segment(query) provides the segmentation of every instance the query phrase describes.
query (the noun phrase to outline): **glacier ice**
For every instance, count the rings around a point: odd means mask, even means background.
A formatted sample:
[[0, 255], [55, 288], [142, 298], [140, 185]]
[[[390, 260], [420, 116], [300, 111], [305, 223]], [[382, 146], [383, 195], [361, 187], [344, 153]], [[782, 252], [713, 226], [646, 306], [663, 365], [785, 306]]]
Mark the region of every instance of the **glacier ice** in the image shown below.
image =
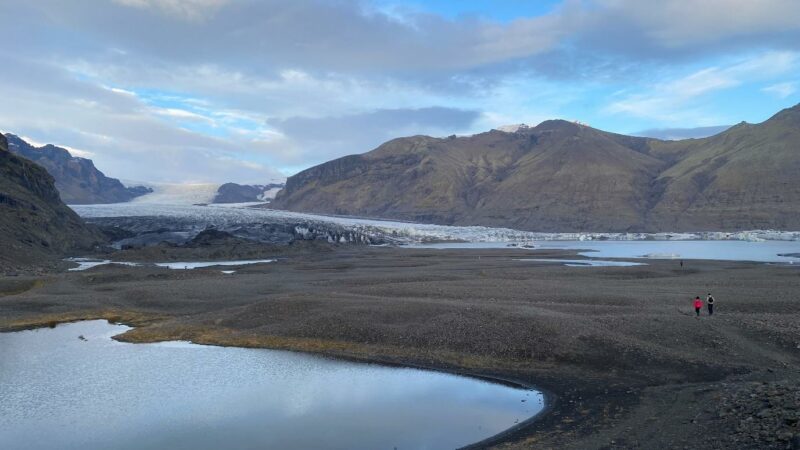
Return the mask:
[[96, 205], [71, 205], [78, 214], [85, 218], [161, 217], [182, 220], [193, 223], [200, 229], [210, 226], [223, 230], [234, 230], [246, 225], [264, 226], [270, 224], [290, 225], [296, 234], [311, 237], [313, 228], [337, 230], [327, 238], [334, 242], [416, 244], [435, 242], [499, 243], [523, 243], [549, 241], [577, 241], [581, 242], [654, 240], [659, 241], [706, 240], [769, 241], [800, 241], [800, 231], [756, 230], [738, 232], [612, 233], [544, 233], [478, 226], [451, 226], [339, 216], [332, 216], [276, 210], [244, 204], [238, 205], [209, 205], [173, 204], [141, 201], [127, 203]]

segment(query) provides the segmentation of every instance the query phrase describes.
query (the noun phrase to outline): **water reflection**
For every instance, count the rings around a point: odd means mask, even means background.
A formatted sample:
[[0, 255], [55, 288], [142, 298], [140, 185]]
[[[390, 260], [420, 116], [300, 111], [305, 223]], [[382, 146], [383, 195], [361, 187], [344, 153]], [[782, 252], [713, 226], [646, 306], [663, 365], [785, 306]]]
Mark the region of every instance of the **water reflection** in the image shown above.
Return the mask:
[[537, 413], [543, 407], [540, 393], [436, 372], [352, 363], [287, 352], [205, 346], [186, 343], [124, 344], [109, 339], [128, 328], [92, 320], [48, 329], [0, 334], [0, 449], [116, 449], [169, 448], [173, 449], [264, 448], [453, 448], [489, 437]]

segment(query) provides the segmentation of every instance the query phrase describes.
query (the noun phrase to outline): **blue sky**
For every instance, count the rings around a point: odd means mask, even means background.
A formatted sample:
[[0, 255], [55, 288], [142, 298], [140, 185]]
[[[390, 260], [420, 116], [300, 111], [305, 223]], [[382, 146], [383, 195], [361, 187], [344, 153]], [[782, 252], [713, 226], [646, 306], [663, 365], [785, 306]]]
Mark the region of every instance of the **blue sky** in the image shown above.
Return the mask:
[[763, 121], [780, 109], [800, 103], [800, 3], [795, 0], [663, 0], [656, 3], [637, 0], [493, 1], [289, 0], [77, 0], [73, 2], [6, 0], [0, 4], [6, 34], [15, 38], [0, 41], [0, 54], [8, 68], [0, 73], [0, 94], [6, 107], [0, 111], [0, 129], [43, 143], [57, 143], [93, 160], [108, 175], [130, 180], [173, 182], [268, 182], [336, 157], [365, 152], [394, 137], [416, 134], [442, 135], [478, 133], [504, 124], [535, 123], [552, 118], [577, 120], [607, 131], [665, 136], [696, 135], [695, 128]]

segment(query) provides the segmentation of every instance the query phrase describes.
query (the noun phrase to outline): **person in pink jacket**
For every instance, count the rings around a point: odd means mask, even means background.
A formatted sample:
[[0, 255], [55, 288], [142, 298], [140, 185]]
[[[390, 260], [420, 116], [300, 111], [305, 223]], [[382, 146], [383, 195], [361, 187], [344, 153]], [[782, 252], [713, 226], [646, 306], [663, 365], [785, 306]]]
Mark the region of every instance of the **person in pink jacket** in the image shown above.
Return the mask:
[[699, 296], [696, 296], [694, 300], [694, 307], [696, 312], [696, 316], [700, 317], [699, 316], [701, 310], [703, 306], [703, 301], [701, 300]]

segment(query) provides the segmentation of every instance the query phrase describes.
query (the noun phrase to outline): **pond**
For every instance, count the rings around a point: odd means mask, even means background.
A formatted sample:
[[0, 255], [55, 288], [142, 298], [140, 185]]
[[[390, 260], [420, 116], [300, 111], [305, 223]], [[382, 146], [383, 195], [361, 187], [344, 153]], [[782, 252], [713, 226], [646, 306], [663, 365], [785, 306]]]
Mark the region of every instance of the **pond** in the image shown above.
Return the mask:
[[456, 448], [488, 438], [536, 415], [544, 406], [540, 392], [440, 372], [350, 362], [291, 352], [196, 345], [184, 342], [129, 344], [110, 339], [130, 328], [101, 321], [85, 321], [44, 329], [0, 334], [0, 449], [218, 449], [222, 448], [255, 449], [271, 448], [390, 449]]
[[[258, 264], [271, 263], [277, 261], [274, 259], [262, 259], [260, 260], [243, 260], [221, 261], [180, 262], [174, 262], [154, 263], [155, 266], [177, 270], [189, 270], [199, 268], [203, 268], [221, 266], [240, 266]], [[68, 271], [82, 271], [103, 265], [113, 264], [129, 266], [135, 267], [145, 265], [145, 263], [141, 263], [117, 261], [105, 260], [89, 258], [67, 258], [66, 261], [77, 263], [80, 266], [68, 269]], [[233, 273], [233, 271], [226, 271], [222, 273]]]
[[554, 264], [559, 264], [570, 267], [628, 267], [644, 265], [644, 263], [640, 263], [623, 261], [611, 261], [591, 259], [580, 260], [558, 259], [519, 258], [515, 261], [528, 262], [532, 262]]

